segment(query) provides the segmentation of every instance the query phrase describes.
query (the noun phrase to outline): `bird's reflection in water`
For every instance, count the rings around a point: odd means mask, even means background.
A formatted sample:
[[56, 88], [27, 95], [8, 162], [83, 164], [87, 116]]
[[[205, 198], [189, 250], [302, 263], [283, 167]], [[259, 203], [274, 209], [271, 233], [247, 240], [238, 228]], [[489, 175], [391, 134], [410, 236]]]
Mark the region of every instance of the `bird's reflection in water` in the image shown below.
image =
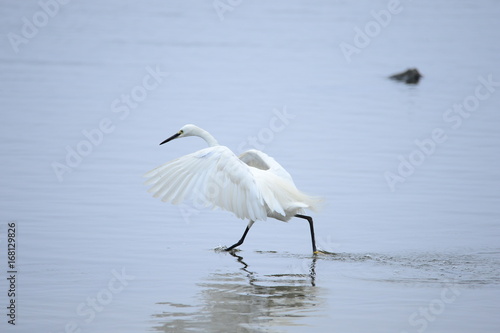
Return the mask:
[[301, 265], [297, 265], [283, 274], [268, 274], [261, 276], [252, 270], [242, 256], [231, 253], [242, 266], [238, 271], [222, 273], [217, 272], [209, 275], [203, 282], [197, 285], [201, 289], [200, 304], [192, 305], [173, 304], [166, 302], [159, 303], [167, 306], [172, 310], [155, 315], [157, 322], [161, 325], [154, 328], [159, 331], [174, 332], [280, 332], [291, 326], [300, 325], [299, 318], [312, 316], [322, 301], [320, 294], [319, 287], [315, 286], [315, 272], [316, 258], [302, 259]]

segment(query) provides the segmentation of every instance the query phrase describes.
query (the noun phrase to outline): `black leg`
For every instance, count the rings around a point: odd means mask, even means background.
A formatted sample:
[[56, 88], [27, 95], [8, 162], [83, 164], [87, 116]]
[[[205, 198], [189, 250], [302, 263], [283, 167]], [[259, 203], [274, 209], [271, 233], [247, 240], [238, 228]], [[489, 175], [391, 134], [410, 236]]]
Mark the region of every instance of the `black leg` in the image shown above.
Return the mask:
[[313, 253], [316, 253], [317, 252], [315, 240], [315, 236], [314, 232], [313, 221], [312, 217], [304, 215], [298, 214], [296, 214], [295, 217], [297, 217], [305, 219], [309, 222], [310, 227], [311, 237], [312, 243]]
[[245, 230], [240, 240], [239, 241], [228, 248], [225, 249], [225, 251], [230, 251], [239, 246], [243, 243], [245, 239], [247, 234], [254, 222], [252, 221], [250, 221]]

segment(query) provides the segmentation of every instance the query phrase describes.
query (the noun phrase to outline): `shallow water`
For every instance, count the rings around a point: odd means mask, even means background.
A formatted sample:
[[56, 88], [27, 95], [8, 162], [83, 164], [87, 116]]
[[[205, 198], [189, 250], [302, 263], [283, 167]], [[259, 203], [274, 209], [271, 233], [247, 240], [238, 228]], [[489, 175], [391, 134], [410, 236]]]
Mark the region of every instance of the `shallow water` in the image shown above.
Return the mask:
[[[72, 2], [52, 8], [52, 15], [39, 13], [44, 10], [37, 1], [1, 3], [0, 98], [3, 112], [0, 133], [0, 244], [7, 242], [8, 223], [16, 222], [16, 298], [7, 297], [9, 286], [5, 277], [0, 280], [1, 332], [498, 332], [500, 321], [500, 5], [495, 1], [404, 2], [357, 52], [346, 58], [339, 45], [356, 45], [356, 29], [377, 29], [375, 16], [389, 10], [387, 1], [331, 2], [233, 1], [232, 9], [222, 14], [223, 21], [211, 2], [150, 1], [144, 4], [110, 1]], [[312, 256], [308, 224], [299, 218], [287, 223], [271, 220], [254, 224], [244, 244], [233, 255], [216, 250], [238, 240], [246, 225], [227, 212], [206, 210], [189, 203], [172, 207], [147, 194], [141, 175], [159, 164], [204, 147], [203, 141], [193, 138], [157, 145], [186, 123], [194, 123], [210, 131], [221, 142], [237, 152], [256, 147], [276, 158], [293, 176], [298, 187], [325, 199], [324, 207], [314, 216], [318, 247], [325, 252]], [[387, 76], [414, 66], [425, 75], [417, 86], [387, 80]], [[9, 324], [6, 306], [16, 300], [16, 328]], [[39, 20], [37, 31], [23, 38], [25, 21]], [[2, 276], [8, 277], [6, 245], [0, 253]], [[15, 47], [9, 40], [10, 32], [25, 39]], [[389, 172], [395, 180], [392, 184], [386, 178]]]

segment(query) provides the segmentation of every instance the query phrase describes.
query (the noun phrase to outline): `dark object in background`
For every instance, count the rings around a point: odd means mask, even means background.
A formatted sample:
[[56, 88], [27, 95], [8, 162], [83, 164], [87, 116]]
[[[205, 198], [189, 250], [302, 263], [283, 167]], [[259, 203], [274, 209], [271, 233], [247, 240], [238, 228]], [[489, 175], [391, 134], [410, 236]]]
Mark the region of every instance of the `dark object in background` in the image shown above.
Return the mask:
[[389, 77], [391, 79], [404, 82], [407, 84], [417, 84], [422, 76], [419, 71], [415, 68], [410, 68], [404, 72], [396, 74], [393, 75]]

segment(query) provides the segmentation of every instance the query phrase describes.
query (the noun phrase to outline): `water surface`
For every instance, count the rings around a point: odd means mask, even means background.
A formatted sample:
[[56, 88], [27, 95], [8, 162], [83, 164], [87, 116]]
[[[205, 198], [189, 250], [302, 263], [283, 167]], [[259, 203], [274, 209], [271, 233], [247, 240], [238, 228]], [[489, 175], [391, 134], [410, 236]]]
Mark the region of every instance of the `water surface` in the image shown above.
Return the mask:
[[[402, 2], [384, 27], [375, 19], [389, 10], [387, 1], [336, 2], [243, 1], [219, 15], [212, 2], [154, 1], [139, 4], [119, 1], [70, 2], [48, 15], [37, 1], [2, 3], [0, 69], [1, 132], [0, 242], [5, 245], [8, 222], [17, 222], [17, 311], [16, 328], [6, 322], [7, 280], [1, 279], [2, 331], [91, 332], [311, 332], [497, 332], [499, 328], [500, 219], [499, 104], [500, 5], [495, 1], [465, 1]], [[215, 250], [238, 240], [246, 225], [229, 213], [200, 209], [189, 202], [176, 207], [149, 197], [140, 175], [162, 163], [206, 146], [196, 137], [157, 146], [186, 123], [194, 123], [210, 131], [220, 142], [237, 152], [251, 148], [262, 149], [286, 167], [301, 190], [324, 197], [325, 207], [314, 214], [318, 246], [327, 253], [312, 256], [307, 222], [296, 218], [287, 224], [272, 220], [255, 224], [240, 251], [231, 254]], [[424, 76], [419, 85], [406, 85], [386, 79], [389, 75], [416, 66]], [[358, 30], [373, 29], [367, 45], [356, 44]], [[23, 37], [24, 18], [39, 25], [36, 33]], [[340, 46], [345, 43], [358, 47], [358, 52], [346, 57]], [[12, 33], [26, 39], [16, 47], [8, 40]], [[3, 276], [7, 275], [5, 246], [0, 255]], [[386, 175], [401, 177], [390, 185]]]

